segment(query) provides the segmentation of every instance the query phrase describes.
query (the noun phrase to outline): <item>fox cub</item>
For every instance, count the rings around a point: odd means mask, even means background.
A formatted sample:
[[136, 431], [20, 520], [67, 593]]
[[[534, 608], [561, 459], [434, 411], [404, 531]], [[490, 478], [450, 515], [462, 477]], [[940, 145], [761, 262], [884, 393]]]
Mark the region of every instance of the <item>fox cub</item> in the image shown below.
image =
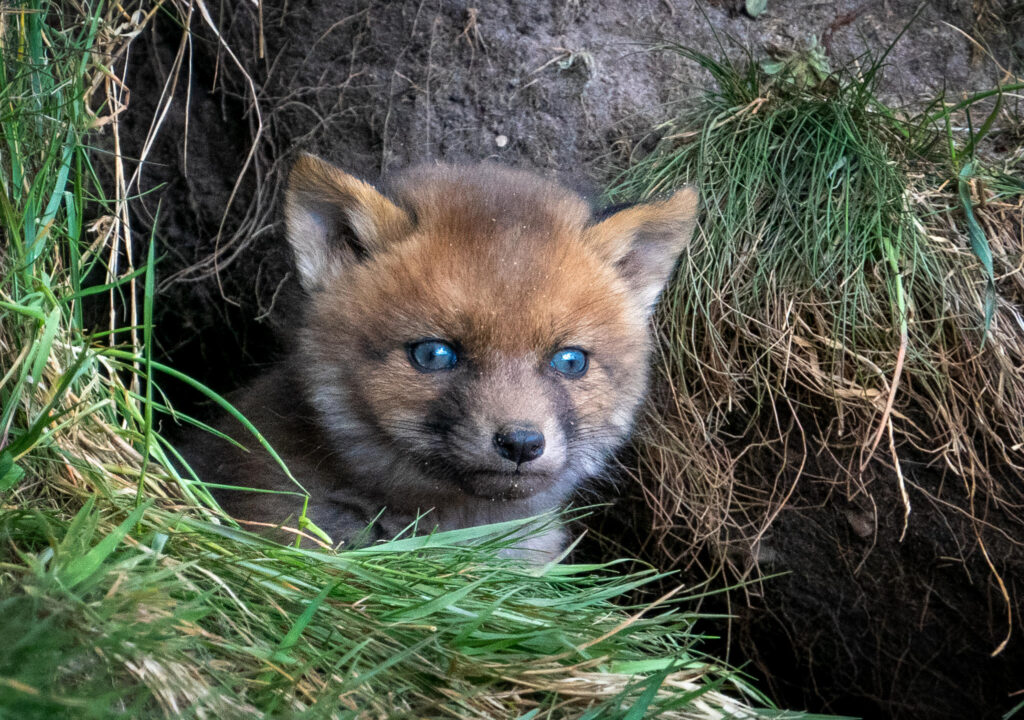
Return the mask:
[[[492, 165], [417, 167], [399, 176], [389, 195], [308, 154], [299, 159], [290, 176], [285, 205], [286, 231], [307, 300], [295, 353], [237, 397], [235, 405], [256, 425], [310, 494], [307, 516], [336, 541], [354, 539], [373, 522], [370, 539], [393, 536], [419, 518], [420, 529], [452, 529], [525, 517], [560, 507], [582, 481], [597, 474], [612, 451], [625, 441], [644, 394], [650, 350], [649, 317], [677, 259], [693, 232], [698, 197], [691, 189], [596, 220], [582, 198], [558, 184], [528, 173]], [[219, 428], [251, 449], [247, 452], [206, 433], [185, 452], [193, 467], [206, 482], [285, 492], [298, 489], [238, 423], [224, 421]], [[293, 494], [221, 490], [217, 498], [235, 518], [275, 525], [297, 517], [304, 501]], [[542, 561], [561, 551], [564, 531], [556, 529], [523, 542], [523, 551]]]

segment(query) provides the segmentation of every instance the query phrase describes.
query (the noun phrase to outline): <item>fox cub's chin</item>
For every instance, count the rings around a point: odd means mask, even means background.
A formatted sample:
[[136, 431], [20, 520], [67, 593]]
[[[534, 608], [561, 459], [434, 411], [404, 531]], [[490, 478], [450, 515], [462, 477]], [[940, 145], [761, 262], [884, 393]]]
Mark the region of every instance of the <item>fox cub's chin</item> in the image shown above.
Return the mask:
[[[691, 189], [593, 221], [589, 206], [574, 192], [538, 176], [493, 165], [418, 167], [399, 175], [388, 195], [308, 154], [299, 159], [290, 176], [285, 207], [287, 235], [307, 302], [294, 356], [238, 396], [236, 404], [255, 423], [309, 493], [307, 516], [336, 541], [388, 537], [417, 519], [419, 529], [451, 529], [530, 516], [562, 506], [581, 482], [599, 473], [608, 455], [625, 441], [645, 390], [650, 341], [648, 317], [693, 229], [698, 197]], [[209, 435], [195, 439], [187, 453], [205, 481], [287, 493], [220, 491], [221, 504], [239, 520], [285, 526], [303, 507], [295, 485], [258, 446], [246, 453]], [[557, 529], [523, 542], [523, 553], [543, 560], [559, 551], [564, 535]], [[238, 425], [225, 420], [221, 429], [252, 449], [256, 443]]]

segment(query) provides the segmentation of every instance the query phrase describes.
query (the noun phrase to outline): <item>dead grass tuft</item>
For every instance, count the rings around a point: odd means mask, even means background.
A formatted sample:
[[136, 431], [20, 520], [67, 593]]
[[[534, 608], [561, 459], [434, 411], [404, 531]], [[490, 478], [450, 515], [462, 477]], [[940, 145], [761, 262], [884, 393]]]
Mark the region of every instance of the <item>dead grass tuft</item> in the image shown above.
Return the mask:
[[[1018, 155], [1000, 160], [971, 158], [983, 134], [1004, 123], [998, 105], [961, 103], [956, 117], [939, 105], [914, 118], [883, 106], [872, 93], [880, 64], [856, 76], [833, 74], [813, 84], [778, 71], [724, 64], [681, 48], [676, 50], [707, 68], [720, 85], [698, 110], [667, 127], [661, 148], [626, 173], [616, 193], [641, 197], [693, 181], [701, 188], [704, 205], [702, 236], [682, 263], [659, 316], [663, 348], [658, 364], [659, 386], [637, 443], [638, 463], [633, 473], [653, 514], [659, 557], [673, 566], [699, 566], [707, 574], [728, 568], [732, 577], [756, 577], [772, 550], [764, 540], [803, 482], [822, 481], [845, 501], [873, 503], [879, 481], [896, 483], [906, 527], [915, 520], [904, 466], [929, 467], [933, 478], [947, 471], [962, 484], [961, 499], [979, 531], [971, 541], [986, 553], [980, 530], [996, 508], [1010, 520], [1002, 531], [1017, 538], [1024, 527], [1020, 473], [1024, 471], [1024, 321], [1022, 306], [1024, 195]], [[1008, 610], [1014, 605], [993, 563], [989, 562]], [[962, 112], [992, 119], [979, 130]], [[916, 489], [937, 498], [940, 488], [916, 485]], [[949, 129], [974, 126], [973, 135]]]

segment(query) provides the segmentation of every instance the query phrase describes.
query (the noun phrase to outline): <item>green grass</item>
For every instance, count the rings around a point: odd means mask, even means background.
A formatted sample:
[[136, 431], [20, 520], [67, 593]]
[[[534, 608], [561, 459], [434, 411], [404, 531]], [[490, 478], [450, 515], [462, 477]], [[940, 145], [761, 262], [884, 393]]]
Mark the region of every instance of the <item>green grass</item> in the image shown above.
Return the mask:
[[[822, 314], [827, 324], [813, 323], [829, 337], [850, 337], [859, 345], [889, 343], [888, 332], [906, 313], [905, 292], [920, 280], [933, 298], [940, 272], [933, 257], [923, 252], [906, 208], [908, 185], [904, 170], [924, 149], [907, 142], [901, 121], [875, 110], [871, 86], [861, 79], [819, 95], [780, 81], [773, 83], [752, 63], [746, 71], [679, 49], [711, 71], [721, 90], [707, 98], [703, 126], [682, 144], [653, 155], [633, 167], [616, 192], [645, 196], [697, 178], [705, 201], [704, 242], [697, 248], [693, 263], [701, 265], [701, 272], [685, 273], [673, 289], [668, 317], [749, 327], [755, 319], [774, 327], [785, 323], [784, 314], [806, 318]], [[772, 363], [760, 353], [745, 358], [753, 373], [751, 388], [771, 388]], [[847, 362], [843, 348], [834, 348], [827, 360], [841, 375]], [[796, 301], [795, 307], [764, 306], [764, 300], [784, 294]], [[875, 279], [863, 271], [869, 266], [880, 269], [886, 293], [878, 294]], [[680, 336], [698, 337], [695, 326], [676, 329]], [[838, 306], [819, 311], [827, 293]], [[710, 318], [711, 309], [722, 311], [722, 317]]]
[[[234, 717], [400, 717], [405, 716], [516, 717], [530, 709], [577, 717], [592, 703], [594, 717], [614, 717], [637, 702], [651, 678], [692, 681], [688, 693], [670, 690], [646, 699], [648, 716], [683, 717], [697, 695], [720, 707], [722, 689], [737, 690], [735, 678], [709, 670], [703, 657], [693, 652], [692, 618], [680, 611], [627, 623], [627, 612], [608, 603], [645, 579], [619, 577], [593, 566], [559, 566], [538, 574], [493, 559], [500, 542], [462, 549], [452, 537], [417, 538], [365, 550], [335, 554], [288, 548], [224, 527], [140, 507], [111, 531], [104, 531], [99, 502], [89, 503], [68, 523], [38, 511], [7, 512], [0, 532], [4, 546], [20, 548], [21, 562], [5, 562], [4, 571], [20, 591], [4, 595], [0, 626], [15, 648], [0, 669], [0, 704], [18, 717], [138, 717], [142, 715], [201, 716], [203, 711]], [[590, 698], [585, 703], [561, 693], [574, 688]]]
[[[169, 409], [160, 388], [164, 382], [189, 380], [152, 359], [155, 246], [128, 235], [125, 191], [93, 169], [94, 143], [108, 144], [118, 117], [101, 93], [106, 63], [129, 40], [111, 31], [126, 18], [119, 7], [96, 2], [51, 4], [35, 0], [0, 13], [3, 62], [0, 68], [0, 219], [5, 240], [0, 252], [0, 559], [0, 718], [276, 717], [414, 717], [629, 718], [798, 717], [773, 710], [738, 674], [700, 653], [696, 623], [681, 595], [644, 608], [615, 604], [657, 574], [621, 574], [614, 565], [523, 568], [499, 556], [524, 528], [510, 525], [411, 538], [346, 552], [285, 547], [239, 530], [221, 516], [201, 482], [168, 469], [177, 455], [153, 419]], [[107, 327], [85, 328], [84, 301], [109, 304]]]

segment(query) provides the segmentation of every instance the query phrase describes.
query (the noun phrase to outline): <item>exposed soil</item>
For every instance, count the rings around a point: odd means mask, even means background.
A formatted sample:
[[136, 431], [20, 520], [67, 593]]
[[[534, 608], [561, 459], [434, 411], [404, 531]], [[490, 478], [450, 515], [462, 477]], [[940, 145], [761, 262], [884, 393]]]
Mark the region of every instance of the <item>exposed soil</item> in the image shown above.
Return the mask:
[[[767, 497], [782, 487], [793, 491], [758, 548], [759, 575], [769, 578], [728, 594], [711, 595], [702, 601], [702, 610], [734, 615], [734, 621], [703, 627], [705, 632], [722, 638], [710, 649], [745, 667], [781, 706], [869, 718], [1000, 718], [1018, 702], [1008, 696], [1023, 687], [1024, 645], [1019, 638], [1024, 555], [1019, 537], [1000, 528], [1018, 528], [1022, 492], [1016, 492], [1017, 507], [969, 507], [962, 479], [908, 456], [901, 458], [912, 509], [906, 529], [896, 475], [879, 462], [865, 474], [862, 494], [850, 494], [844, 457], [811, 456], [800, 470], [801, 448], [792, 447], [788, 465], [769, 452], [753, 450], [755, 457], [747, 466], [765, 468], [762, 475], [743, 474], [738, 480], [745, 495]], [[716, 557], [694, 556], [687, 536], [655, 544], [651, 516], [635, 484], [625, 484], [618, 502], [591, 520], [581, 554], [588, 560], [598, 559], [614, 544], [660, 567], [675, 567], [691, 586], [707, 577], [701, 568], [721, 566]], [[980, 537], [1012, 600], [1013, 634], [1004, 650], [993, 657], [1010, 630], [1005, 600], [976, 539]], [[1012, 483], [1018, 476], [995, 467], [994, 474]], [[709, 587], [721, 587], [730, 576], [717, 576]], [[647, 588], [648, 601], [668, 588]], [[734, 557], [740, 566], [752, 558]], [[972, 511], [984, 521], [971, 521]]]
[[[273, 4], [238, 3], [215, 19], [221, 39], [196, 15], [192, 43], [182, 46], [182, 28], [162, 15], [134, 45], [127, 65], [132, 104], [120, 123], [126, 154], [139, 157], [180, 46], [187, 59], [140, 182], [136, 233], [144, 238], [159, 208], [157, 236], [161, 253], [157, 333], [162, 358], [223, 391], [240, 385], [286, 345], [297, 296], [280, 230], [281, 179], [298, 151], [313, 151], [370, 181], [415, 161], [491, 159], [554, 174], [596, 194], [632, 156], [641, 155], [658, 141], [658, 125], [710, 82], [702, 71], [653, 45], [676, 42], [716, 55], [794, 48], [817, 36], [837, 67], [870, 52], [878, 57], [905, 27], [908, 31], [889, 53], [883, 90], [889, 102], [912, 107], [944, 89], [948, 95], [992, 87], [1000, 72], [960, 32], [974, 29], [978, 6], [1007, 21], [983, 23], [1002, 63], [1012, 62], [1015, 15], [998, 3], [943, 0], [925, 4], [911, 25], [918, 0], [769, 2], [767, 12], [756, 20], [741, 12], [742, 0], [650, 0], [632, 3], [506, 0], [473, 6], [448, 0], [414, 2], [293, 0]], [[751, 660], [781, 705], [876, 717], [934, 718], [999, 717], [1016, 703], [1008, 694], [1024, 688], [1024, 640], [1016, 636], [998, 658], [988, 657], [1006, 634], [1006, 613], [964, 514], [941, 509], [912, 493], [916, 514], [902, 543], [902, 508], [893, 478], [880, 475], [870, 482], [874, 503], [835, 492], [825, 463], [805, 475], [789, 509], [780, 514], [765, 545], [773, 553], [763, 569], [789, 573], [766, 582], [748, 606], [742, 592], [733, 596], [732, 661]], [[987, 547], [1017, 598], [1022, 558], [1020, 540], [986, 532]], [[627, 487], [616, 517], [626, 549], [640, 553], [646, 515]], [[913, 480], [932, 490], [964, 481], [908, 460]], [[191, 409], [194, 397], [171, 389], [182, 409]], [[774, 477], [781, 461], [765, 457], [765, 478]]]

